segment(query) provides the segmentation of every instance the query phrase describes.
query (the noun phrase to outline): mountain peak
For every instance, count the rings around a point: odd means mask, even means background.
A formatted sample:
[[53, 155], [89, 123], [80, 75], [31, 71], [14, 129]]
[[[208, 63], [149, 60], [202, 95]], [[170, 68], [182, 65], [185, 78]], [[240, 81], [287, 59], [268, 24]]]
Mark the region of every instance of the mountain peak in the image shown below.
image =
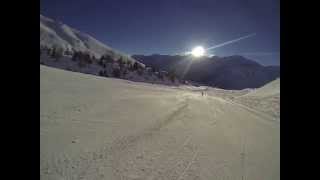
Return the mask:
[[106, 45], [89, 35], [85, 33], [80, 32], [80, 31], [70, 27], [62, 22], [54, 20], [40, 14], [40, 45], [50, 47], [55, 47], [74, 51], [78, 51], [87, 52], [99, 58], [103, 55], [108, 55], [116, 59], [123, 58], [124, 60], [135, 61], [136, 60], [125, 54], [113, 49]]

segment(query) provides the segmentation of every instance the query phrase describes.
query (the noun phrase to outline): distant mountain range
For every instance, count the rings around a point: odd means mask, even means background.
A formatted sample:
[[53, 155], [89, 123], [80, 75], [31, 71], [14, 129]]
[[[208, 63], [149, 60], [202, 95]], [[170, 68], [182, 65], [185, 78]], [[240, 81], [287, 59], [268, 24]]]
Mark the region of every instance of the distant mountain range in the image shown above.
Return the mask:
[[[107, 77], [112, 77], [113, 65], [109, 64], [110, 67], [101, 67], [101, 57], [104, 56], [116, 62], [120, 59], [125, 62], [131, 62], [132, 66], [136, 61], [145, 70], [140, 70], [139, 74], [145, 74], [138, 78], [135, 71], [124, 76], [120, 75], [120, 78], [150, 82], [162, 81], [162, 75], [165, 75], [164, 81], [169, 84], [170, 76], [174, 73], [181, 79], [186, 80], [194, 84], [201, 84], [226, 89], [234, 89], [257, 88], [264, 85], [280, 76], [280, 67], [276, 66], [263, 66], [254, 61], [245, 58], [241, 56], [217, 57], [218, 56], [195, 58], [191, 56], [171, 55], [152, 55], [148, 56], [142, 55], [137, 55], [129, 56], [114, 49], [100, 42], [91, 36], [72, 28], [65, 24], [40, 15], [40, 51], [47, 48], [54, 49], [61, 49], [69, 52], [67, 56], [64, 56], [63, 61], [52, 61], [49, 57], [40, 55], [40, 62], [45, 63], [46, 65], [58, 67], [66, 69], [98, 75], [103, 71], [109, 70]], [[92, 64], [79, 68], [74, 61], [71, 61], [73, 52], [85, 52], [95, 57]], [[126, 73], [127, 68], [132, 69], [128, 66], [120, 71]], [[145, 66], [152, 67], [152, 70], [145, 68]], [[176, 81], [180, 83], [185, 81]]]
[[139, 55], [131, 56], [146, 65], [160, 70], [169, 71], [175, 71], [178, 76], [184, 79], [201, 83], [205, 85], [226, 89], [233, 89], [258, 88], [279, 77], [280, 77], [280, 66], [263, 66], [252, 60], [247, 59], [241, 56], [217, 57], [219, 56], [195, 58], [191, 56], [175, 55], [160, 55], [156, 54], [151, 56]]

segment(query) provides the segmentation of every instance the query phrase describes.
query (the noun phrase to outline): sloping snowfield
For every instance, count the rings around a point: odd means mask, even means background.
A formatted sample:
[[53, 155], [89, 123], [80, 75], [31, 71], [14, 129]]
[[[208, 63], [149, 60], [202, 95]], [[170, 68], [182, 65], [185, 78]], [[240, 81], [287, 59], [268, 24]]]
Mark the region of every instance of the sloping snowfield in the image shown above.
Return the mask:
[[[192, 88], [177, 88], [141, 83], [137, 83], [119, 79], [105, 78], [56, 69], [40, 65], [41, 86], [40, 91], [40, 175], [42, 180], [74, 180], [79, 179], [92, 180], [97, 179], [120, 180], [193, 180], [226, 179], [249, 180], [275, 180], [280, 179], [280, 122], [276, 121], [267, 112], [251, 111], [249, 107], [215, 95], [214, 89], [209, 89], [205, 96], [201, 96], [200, 91]], [[233, 91], [225, 91], [230, 93], [228, 97], [232, 96]]]
[[99, 58], [103, 55], [108, 55], [115, 59], [123, 58], [124, 60], [128, 60], [132, 62], [136, 61], [132, 58], [102, 43], [89, 35], [72, 28], [67, 25], [44, 16], [40, 14], [40, 46], [42, 45], [48, 47], [52, 47], [61, 48], [65, 50], [67, 49], [71, 50], [72, 49], [77, 50], [75, 51], [89, 52]]
[[280, 79], [277, 79], [260, 88], [243, 95], [235, 98], [235, 102], [237, 102], [245, 105], [255, 110], [269, 114], [274, 119], [278, 121], [280, 121]]

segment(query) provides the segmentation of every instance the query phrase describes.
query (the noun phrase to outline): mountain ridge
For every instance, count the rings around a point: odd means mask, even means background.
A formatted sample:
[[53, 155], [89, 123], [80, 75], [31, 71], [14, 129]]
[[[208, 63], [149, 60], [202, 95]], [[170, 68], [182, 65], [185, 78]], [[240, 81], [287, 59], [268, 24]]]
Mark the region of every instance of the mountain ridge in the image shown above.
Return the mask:
[[264, 66], [253, 60], [251, 60], [239, 55], [228, 56], [224, 57], [215, 56], [211, 57], [203, 57], [197, 58], [186, 55], [164, 55], [154, 54], [149, 56], [139, 55], [131, 56], [146, 65], [160, 70], [171, 71], [175, 71], [180, 77], [190, 81], [194, 81], [208, 85], [225, 89], [231, 89], [238, 90], [248, 88], [258, 88], [279, 77], [280, 77], [280, 66]]
[[88, 52], [98, 58], [104, 55], [109, 55], [115, 59], [123, 58], [132, 62], [135, 62], [136, 60], [132, 58], [132, 57], [112, 48], [96, 39], [90, 35], [82, 32], [67, 25], [59, 21], [56, 21], [50, 18], [44, 16], [40, 14], [40, 46], [45, 46], [50, 48], [55, 47], [64, 49], [64, 50]]

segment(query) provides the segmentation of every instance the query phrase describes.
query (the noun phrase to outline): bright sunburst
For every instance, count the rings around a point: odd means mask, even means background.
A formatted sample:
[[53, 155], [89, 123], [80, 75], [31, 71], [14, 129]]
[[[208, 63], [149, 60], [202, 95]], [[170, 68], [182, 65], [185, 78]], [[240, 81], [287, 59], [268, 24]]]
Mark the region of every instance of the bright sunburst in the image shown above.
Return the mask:
[[200, 57], [204, 55], [205, 53], [205, 49], [203, 47], [199, 46], [196, 47], [192, 50], [191, 54], [196, 57]]

